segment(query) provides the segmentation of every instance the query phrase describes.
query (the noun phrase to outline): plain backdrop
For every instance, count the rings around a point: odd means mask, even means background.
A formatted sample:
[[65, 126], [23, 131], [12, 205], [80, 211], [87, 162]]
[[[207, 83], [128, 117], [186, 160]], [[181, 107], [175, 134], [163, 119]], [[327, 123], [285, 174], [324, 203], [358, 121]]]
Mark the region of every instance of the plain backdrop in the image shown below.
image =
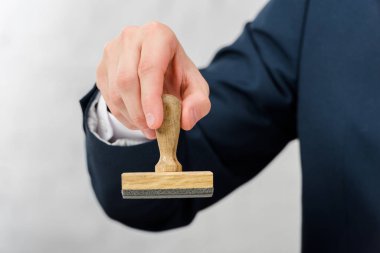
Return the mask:
[[168, 24], [176, 33], [188, 54], [199, 67], [207, 65], [217, 49], [232, 42], [241, 31], [244, 23], [254, 18], [267, 1], [261, 0], [180, 0], [106, 0], [49, 1], [45, 0], [0, 0], [0, 252], [167, 252], [262, 252], [300, 252], [300, 186], [300, 167], [298, 142], [293, 142], [258, 176], [215, 205], [201, 212], [190, 226], [162, 233], [150, 233], [129, 228], [107, 218], [96, 201], [90, 183], [85, 161], [84, 138], [82, 130], [82, 116], [78, 101], [92, 86], [95, 80], [95, 70], [105, 43], [119, 33], [124, 26], [143, 24], [154, 19]]

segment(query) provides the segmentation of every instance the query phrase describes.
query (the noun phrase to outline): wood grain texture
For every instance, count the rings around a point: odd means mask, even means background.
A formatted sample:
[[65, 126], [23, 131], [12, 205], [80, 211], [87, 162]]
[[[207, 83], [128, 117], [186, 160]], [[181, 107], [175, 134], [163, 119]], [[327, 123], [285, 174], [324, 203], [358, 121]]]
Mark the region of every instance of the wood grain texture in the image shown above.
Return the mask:
[[209, 171], [196, 171], [192, 172], [159, 172], [161, 173], [152, 172], [122, 173], [122, 190], [143, 190], [166, 189], [182, 189], [205, 188], [213, 188], [213, 173]]
[[155, 172], [144, 172], [122, 173], [122, 196], [126, 199], [141, 199], [164, 198], [183, 198], [206, 197], [211, 197], [213, 193], [213, 173], [209, 171], [190, 171], [182, 172], [182, 166], [177, 159], [176, 154], [180, 129], [181, 111], [181, 103], [175, 96], [164, 94], [163, 99], [164, 119], [160, 128], [156, 130], [157, 139], [160, 153], [160, 158], [158, 162], [155, 166]]
[[158, 162], [155, 166], [155, 172], [178, 172], [182, 171], [182, 165], [178, 162], [176, 154], [179, 135], [180, 130], [181, 108], [180, 101], [176, 97], [171, 95], [166, 94], [162, 96], [163, 103], [164, 117], [163, 122], [160, 128], [156, 130], [156, 134], [159, 148], [160, 152], [160, 158]]

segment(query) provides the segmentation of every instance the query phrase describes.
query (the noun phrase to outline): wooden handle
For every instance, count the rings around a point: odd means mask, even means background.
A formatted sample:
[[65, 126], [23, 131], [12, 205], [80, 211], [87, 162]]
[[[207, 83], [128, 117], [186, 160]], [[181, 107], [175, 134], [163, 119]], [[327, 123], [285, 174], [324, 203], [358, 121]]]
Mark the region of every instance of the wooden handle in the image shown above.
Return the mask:
[[181, 105], [179, 100], [175, 96], [164, 94], [162, 98], [163, 102], [164, 117], [163, 122], [160, 128], [156, 130], [156, 134], [160, 153], [160, 158], [158, 162], [155, 166], [155, 172], [182, 172], [182, 166], [177, 159], [176, 153], [180, 129], [181, 109]]

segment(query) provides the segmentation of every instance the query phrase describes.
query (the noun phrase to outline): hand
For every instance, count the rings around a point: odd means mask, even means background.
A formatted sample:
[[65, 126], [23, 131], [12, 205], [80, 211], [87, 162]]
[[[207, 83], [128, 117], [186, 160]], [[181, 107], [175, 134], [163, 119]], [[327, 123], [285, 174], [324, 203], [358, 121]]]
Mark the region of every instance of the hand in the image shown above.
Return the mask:
[[167, 93], [177, 96], [182, 102], [181, 129], [189, 130], [203, 117], [210, 111], [209, 88], [207, 83], [191, 60], [187, 56], [172, 30], [164, 24], [153, 22], [142, 26], [128, 26], [115, 38], [106, 44], [102, 58], [98, 66], [96, 75], [97, 86], [104, 98], [112, 114], [129, 129], [140, 129], [148, 139], [155, 139], [155, 129], [159, 128], [163, 120], [162, 94]]

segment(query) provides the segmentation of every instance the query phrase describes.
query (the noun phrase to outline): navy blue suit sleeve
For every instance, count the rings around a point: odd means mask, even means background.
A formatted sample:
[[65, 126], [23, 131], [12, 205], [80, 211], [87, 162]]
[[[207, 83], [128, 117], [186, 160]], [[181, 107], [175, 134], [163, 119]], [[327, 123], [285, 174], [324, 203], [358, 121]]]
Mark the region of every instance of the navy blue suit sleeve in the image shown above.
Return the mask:
[[189, 224], [199, 211], [219, 200], [256, 175], [281, 151], [288, 142], [296, 137], [296, 89], [300, 49], [302, 45], [303, 22], [306, 8], [304, 2], [297, 0], [276, 0], [270, 2], [253, 22], [246, 24], [242, 33], [233, 44], [220, 50], [209, 66], [201, 71], [210, 86], [211, 112], [190, 131], [181, 131], [178, 149], [178, 157], [185, 170], [210, 170], [214, 172], [214, 184], [215, 190], [213, 198], [195, 199], [140, 200], [123, 200], [121, 196], [121, 173], [128, 171], [153, 171], [159, 155], [156, 140], [140, 145], [128, 147], [109, 146], [97, 139], [89, 130], [86, 122], [89, 106], [98, 91], [95, 87], [81, 100], [84, 117], [84, 126], [86, 137], [87, 161], [92, 183], [97, 198], [108, 216], [131, 227], [154, 231], [169, 229]]

